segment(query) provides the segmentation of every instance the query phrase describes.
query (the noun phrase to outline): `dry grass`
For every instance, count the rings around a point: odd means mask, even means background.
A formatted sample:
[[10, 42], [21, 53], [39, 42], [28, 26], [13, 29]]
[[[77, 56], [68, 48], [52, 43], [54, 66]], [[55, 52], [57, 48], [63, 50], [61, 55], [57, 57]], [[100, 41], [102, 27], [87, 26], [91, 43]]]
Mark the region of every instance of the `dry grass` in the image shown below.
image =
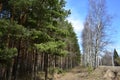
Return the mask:
[[67, 73], [63, 76], [60, 76], [62, 77], [55, 79], [58, 80], [108, 80], [103, 78], [107, 70], [109, 69], [114, 72], [117, 72], [117, 78], [113, 80], [120, 80], [120, 67], [105, 66], [101, 66], [99, 67], [89, 74], [89, 73], [88, 69], [82, 67], [78, 67], [73, 69], [69, 72]]

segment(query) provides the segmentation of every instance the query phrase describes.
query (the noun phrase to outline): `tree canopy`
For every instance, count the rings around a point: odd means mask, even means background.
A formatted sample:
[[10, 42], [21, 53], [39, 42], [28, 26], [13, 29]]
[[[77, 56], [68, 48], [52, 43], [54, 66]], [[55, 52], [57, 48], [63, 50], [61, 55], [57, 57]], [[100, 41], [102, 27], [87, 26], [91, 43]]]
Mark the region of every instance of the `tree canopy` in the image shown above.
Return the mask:
[[65, 7], [65, 0], [18, 0], [1, 0], [0, 3], [0, 79], [3, 80], [17, 80], [19, 79], [24, 80], [22, 79], [31, 80], [36, 80], [37, 76], [39, 75], [38, 72], [42, 72], [43, 71], [45, 75], [45, 80], [47, 80], [48, 76], [48, 73], [50, 73], [50, 68], [53, 67], [58, 67], [62, 69], [68, 69], [73, 67], [79, 64], [80, 62], [80, 50], [77, 39], [76, 35], [72, 27], [72, 26], [66, 19], [70, 13], [70, 10], [67, 10], [63, 7]]

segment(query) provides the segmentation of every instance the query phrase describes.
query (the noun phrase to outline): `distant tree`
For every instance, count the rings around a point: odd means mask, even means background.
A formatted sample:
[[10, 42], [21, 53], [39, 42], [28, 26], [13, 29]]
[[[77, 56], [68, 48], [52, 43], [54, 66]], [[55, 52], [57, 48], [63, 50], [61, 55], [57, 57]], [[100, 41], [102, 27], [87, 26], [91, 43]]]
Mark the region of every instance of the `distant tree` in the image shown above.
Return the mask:
[[101, 61], [102, 59], [102, 65], [111, 66], [112, 66], [112, 52], [108, 51], [105, 51], [105, 53], [102, 58]]
[[115, 67], [116, 66], [120, 66], [120, 58], [115, 48], [114, 50], [114, 56], [113, 54], [114, 62]]

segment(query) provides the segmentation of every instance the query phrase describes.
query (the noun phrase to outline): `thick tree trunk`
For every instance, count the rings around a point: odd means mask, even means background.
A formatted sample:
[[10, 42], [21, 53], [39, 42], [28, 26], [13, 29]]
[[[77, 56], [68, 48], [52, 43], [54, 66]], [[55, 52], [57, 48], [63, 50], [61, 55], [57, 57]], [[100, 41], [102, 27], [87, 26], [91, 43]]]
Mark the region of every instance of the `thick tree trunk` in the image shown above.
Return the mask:
[[34, 80], [36, 80], [38, 67], [38, 54], [36, 49], [35, 55], [35, 59], [34, 70]]
[[8, 75], [7, 80], [12, 80], [12, 76], [13, 66], [13, 62], [15, 61], [12, 60], [11, 64], [8, 70], [8, 74], [7, 72]]
[[47, 80], [48, 76], [48, 53], [45, 53], [44, 56], [44, 66], [45, 76], [45, 80]]
[[70, 65], [72, 69], [73, 67], [72, 62], [73, 64], [72, 57], [71, 55], [70, 60]]
[[57, 58], [56, 54], [55, 57], [55, 67], [58, 67]]
[[46, 54], [42, 53], [41, 58], [41, 71], [44, 71], [44, 66], [45, 64], [44, 59], [44, 55]]

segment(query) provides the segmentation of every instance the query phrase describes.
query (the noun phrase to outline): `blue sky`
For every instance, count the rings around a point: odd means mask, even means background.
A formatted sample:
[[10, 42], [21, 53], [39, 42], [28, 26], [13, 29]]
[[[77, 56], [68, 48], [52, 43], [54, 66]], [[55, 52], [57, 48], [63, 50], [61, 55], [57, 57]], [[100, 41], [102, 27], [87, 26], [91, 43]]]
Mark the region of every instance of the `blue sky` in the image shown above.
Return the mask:
[[[71, 14], [68, 18], [68, 21], [71, 22], [77, 35], [80, 46], [81, 48], [81, 32], [83, 29], [83, 24], [85, 20], [85, 18], [87, 14], [88, 4], [88, 0], [66, 0], [67, 4], [66, 2], [66, 7], [64, 8], [69, 9], [71, 10]], [[106, 0], [106, 2], [107, 10], [108, 14], [112, 15], [113, 18], [111, 23], [113, 24], [109, 27], [109, 29], [110, 35], [108, 36], [109, 38], [112, 42], [112, 43], [108, 45], [108, 49], [111, 51], [113, 51], [113, 50], [115, 47], [118, 52], [120, 55], [120, 0]]]

